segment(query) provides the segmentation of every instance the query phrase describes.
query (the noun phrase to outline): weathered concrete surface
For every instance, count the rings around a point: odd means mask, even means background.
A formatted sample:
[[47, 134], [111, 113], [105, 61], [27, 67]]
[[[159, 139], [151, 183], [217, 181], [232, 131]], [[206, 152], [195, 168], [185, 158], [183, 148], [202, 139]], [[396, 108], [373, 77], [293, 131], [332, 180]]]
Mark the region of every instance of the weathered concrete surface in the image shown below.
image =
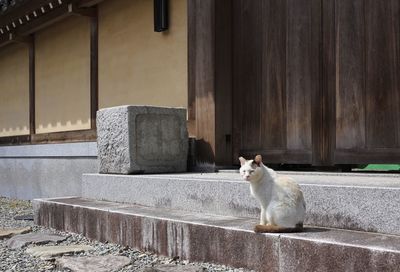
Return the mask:
[[11, 237], [15, 235], [28, 233], [29, 232], [31, 231], [31, 227], [25, 227], [21, 228], [13, 228], [6, 229], [0, 228], [0, 239], [10, 238]]
[[[130, 203], [154, 207], [160, 207], [215, 214], [259, 218], [259, 206], [256, 200], [251, 197], [248, 184], [241, 179], [238, 173], [218, 173], [196, 174], [143, 175], [133, 176], [90, 174], [83, 175], [83, 187], [82, 196], [88, 198]], [[341, 174], [284, 172], [283, 174], [291, 176], [299, 182], [303, 191], [307, 206], [306, 219], [305, 223], [309, 225], [367, 231], [400, 235], [400, 201], [394, 201], [400, 198], [400, 175]]]
[[[188, 212], [165, 210], [98, 201], [93, 201], [69, 198], [64, 200], [60, 199], [55, 202], [35, 200], [35, 222], [41, 225], [82, 234], [91, 239], [102, 241], [108, 241], [147, 251], [151, 251], [165, 256], [176, 257], [193, 261], [205, 261], [225, 264], [237, 267], [249, 267], [261, 272], [264, 268], [268, 271], [277, 271], [278, 235], [255, 235], [251, 230], [255, 223], [254, 219], [238, 219], [233, 217], [206, 215]], [[60, 212], [64, 216], [59, 216]]]
[[41, 197], [54, 197], [70, 195], [80, 196], [82, 188], [82, 184], [81, 177], [83, 173], [98, 173], [97, 151], [96, 142], [80, 143], [49, 144], [39, 145], [4, 146], [0, 147], [0, 196], [21, 199], [31, 199]]
[[55, 197], [71, 195], [80, 196], [82, 189], [82, 173], [98, 173], [98, 163], [96, 157], [25, 157], [20, 158], [10, 157], [6, 158], [0, 158], [0, 196], [3, 196], [12, 198], [29, 200], [40, 197]]
[[[172, 257], [178, 256], [182, 259], [187, 259], [193, 261], [212, 262], [224, 264], [236, 267], [244, 267], [261, 271], [396, 271], [400, 265], [400, 237], [395, 236], [339, 230], [306, 227], [306, 231], [302, 233], [290, 234], [255, 234], [251, 229], [258, 221], [254, 219], [215, 215], [209, 215], [198, 213], [114, 203], [74, 198], [49, 200], [35, 200], [35, 219], [38, 224], [63, 230], [81, 233], [90, 238], [102, 241], [109, 241]], [[63, 217], [56, 215], [62, 213]]]
[[98, 153], [100, 166], [99, 173], [116, 173], [120, 174], [143, 173], [182, 172], [186, 171], [187, 167], [188, 141], [188, 134], [186, 126], [186, 110], [183, 108], [170, 108], [143, 106], [120, 106], [111, 108], [102, 109], [97, 112]]
[[108, 255], [104, 256], [100, 256], [80, 257], [67, 257], [65, 256], [56, 260], [57, 265], [59, 268], [72, 270], [70, 271], [74, 272], [86, 272], [90, 271], [97, 272], [105, 272], [114, 271], [124, 267], [131, 263], [131, 259], [124, 256], [119, 256]]
[[97, 157], [97, 146], [96, 142], [78, 142], [74, 143], [47, 144], [27, 145], [5, 146], [0, 146], [0, 157], [7, 158], [21, 158], [28, 157], [28, 158], [39, 157]]
[[280, 238], [280, 271], [357, 271], [363, 272], [376, 271], [399, 271], [400, 264], [399, 253], [399, 237], [378, 235], [368, 236], [364, 233], [358, 232], [351, 232], [329, 231], [325, 233], [305, 233], [292, 236], [288, 234], [284, 235]]
[[93, 248], [93, 247], [86, 245], [66, 245], [64, 246], [40, 246], [29, 248], [25, 251], [29, 254], [35, 257], [47, 258], [61, 256], [67, 254], [73, 254], [80, 253], [94, 249]]
[[60, 242], [68, 238], [66, 237], [61, 236], [57, 235], [40, 233], [30, 233], [26, 234], [23, 234], [14, 236], [7, 241], [7, 246], [12, 249], [22, 248], [23, 247], [30, 244], [43, 244], [51, 242]]

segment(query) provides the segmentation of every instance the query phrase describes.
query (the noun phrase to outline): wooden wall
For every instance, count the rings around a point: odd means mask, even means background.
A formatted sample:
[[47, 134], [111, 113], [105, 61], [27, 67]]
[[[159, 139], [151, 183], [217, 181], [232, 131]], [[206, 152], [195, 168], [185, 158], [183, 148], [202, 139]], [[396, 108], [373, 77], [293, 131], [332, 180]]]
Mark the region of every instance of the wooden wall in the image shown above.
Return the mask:
[[335, 160], [346, 163], [354, 160], [384, 162], [392, 162], [394, 158], [399, 158], [400, 148], [400, 14], [400, 1], [391, 0], [385, 1], [360, 0], [346, 1], [342, 0], [335, 3], [336, 17], [336, 80], [336, 141]]
[[[367, 0], [234, 0], [220, 10], [216, 1], [192, 1], [192, 6], [203, 7], [194, 9], [194, 18], [189, 23], [189, 50], [194, 56], [189, 59], [189, 97], [195, 97], [195, 104], [189, 102], [189, 111], [196, 124], [198, 138], [203, 140], [202, 144], [211, 145], [213, 159], [222, 157], [227, 161], [230, 155], [230, 163], [236, 163], [239, 155], [250, 157], [261, 153], [267, 163], [288, 163], [321, 165], [400, 162], [400, 3], [396, 0], [379, 1]], [[216, 141], [232, 134], [231, 151], [217, 148], [227, 144]], [[211, 16], [202, 18], [199, 14], [203, 11]], [[230, 18], [230, 25], [227, 20], [217, 18]]]
[[233, 37], [233, 87], [234, 109], [233, 113], [235, 146], [235, 156], [242, 154], [249, 156], [260, 152], [269, 162], [312, 163], [312, 104], [314, 97], [318, 95], [319, 85], [318, 77], [319, 65], [319, 1], [300, 0], [274, 1], [256, 1], [236, 0], [234, 4]]
[[234, 0], [234, 9], [233, 75], [234, 119], [234, 136], [237, 140], [234, 155], [241, 153], [251, 155], [262, 152], [267, 161], [277, 163], [311, 163], [317, 165], [399, 162], [400, 158], [400, 68], [400, 5], [398, 1], [346, 0], [293, 0], [281, 1], [277, 0], [257, 1]]

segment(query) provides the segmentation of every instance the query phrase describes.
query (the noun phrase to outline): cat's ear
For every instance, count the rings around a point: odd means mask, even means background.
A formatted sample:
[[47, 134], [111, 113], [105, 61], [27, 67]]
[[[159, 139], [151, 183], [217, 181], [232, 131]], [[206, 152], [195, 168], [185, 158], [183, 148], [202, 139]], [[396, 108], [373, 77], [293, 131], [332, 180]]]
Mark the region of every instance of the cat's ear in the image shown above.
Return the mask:
[[254, 160], [254, 161], [259, 167], [262, 163], [262, 156], [260, 155], [256, 155], [255, 159]]
[[246, 161], [243, 157], [239, 157], [239, 161], [240, 161], [242, 167], [244, 165]]

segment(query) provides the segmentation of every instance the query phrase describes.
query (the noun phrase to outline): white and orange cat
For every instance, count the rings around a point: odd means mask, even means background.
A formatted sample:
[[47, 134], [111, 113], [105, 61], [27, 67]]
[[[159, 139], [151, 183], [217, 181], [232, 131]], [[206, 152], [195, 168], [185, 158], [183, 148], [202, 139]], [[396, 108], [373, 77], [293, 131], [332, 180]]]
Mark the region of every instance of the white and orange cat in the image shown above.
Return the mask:
[[260, 224], [255, 226], [254, 232], [291, 232], [302, 231], [306, 207], [302, 192], [299, 185], [290, 177], [279, 176], [275, 171], [265, 166], [262, 162], [262, 157], [258, 154], [254, 160], [247, 160], [242, 157], [239, 158], [241, 164], [240, 173], [244, 180], [250, 182], [250, 187], [251, 193], [259, 202], [261, 206]]

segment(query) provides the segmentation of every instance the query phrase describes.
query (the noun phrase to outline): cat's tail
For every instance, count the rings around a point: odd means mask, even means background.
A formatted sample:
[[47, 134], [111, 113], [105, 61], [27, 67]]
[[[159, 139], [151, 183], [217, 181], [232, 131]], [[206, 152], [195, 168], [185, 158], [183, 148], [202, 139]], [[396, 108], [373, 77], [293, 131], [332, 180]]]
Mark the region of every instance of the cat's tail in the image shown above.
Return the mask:
[[299, 232], [303, 231], [303, 223], [298, 223], [294, 228], [290, 228], [273, 225], [256, 225], [254, 229], [255, 232], [258, 233], [284, 233]]

